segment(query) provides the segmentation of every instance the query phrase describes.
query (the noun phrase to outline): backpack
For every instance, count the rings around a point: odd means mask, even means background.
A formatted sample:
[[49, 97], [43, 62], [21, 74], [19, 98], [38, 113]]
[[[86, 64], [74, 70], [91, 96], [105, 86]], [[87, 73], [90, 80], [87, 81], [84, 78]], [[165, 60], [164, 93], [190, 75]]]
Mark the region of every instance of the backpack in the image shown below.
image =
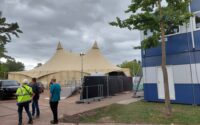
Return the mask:
[[39, 93], [43, 93], [44, 92], [44, 88], [42, 84], [40, 83], [38, 83], [38, 85]]

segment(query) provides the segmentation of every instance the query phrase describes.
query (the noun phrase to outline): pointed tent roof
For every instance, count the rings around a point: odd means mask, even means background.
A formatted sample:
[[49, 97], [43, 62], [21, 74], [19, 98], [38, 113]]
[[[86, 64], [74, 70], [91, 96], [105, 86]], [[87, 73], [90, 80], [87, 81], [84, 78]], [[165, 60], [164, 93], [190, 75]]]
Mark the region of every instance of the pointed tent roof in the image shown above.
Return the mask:
[[72, 53], [64, 50], [62, 47], [61, 43], [59, 42], [57, 46], [57, 50], [53, 56], [43, 65], [37, 68], [27, 71], [17, 72], [19, 73], [33, 77], [37, 77], [37, 78], [42, 76], [56, 72], [63, 71], [80, 71], [81, 67], [80, 58], [78, 54]]
[[80, 58], [79, 55], [68, 51], [65, 51], [62, 47], [61, 43], [59, 42], [57, 47], [57, 51], [56, 52], [51, 59], [42, 66], [38, 68], [35, 69], [38, 70], [60, 70], [58, 71], [63, 70], [80, 70], [80, 65], [78, 63], [80, 62]]
[[84, 70], [93, 71], [91, 70], [95, 71], [110, 70], [120, 70], [120, 68], [112, 64], [104, 57], [99, 48], [96, 41], [95, 41], [91, 49], [88, 51], [84, 57]]
[[[15, 73], [37, 78], [53, 73], [63, 71], [80, 71], [81, 67], [81, 58], [79, 54], [76, 54], [71, 52], [65, 51], [62, 47], [61, 43], [59, 42], [57, 47], [57, 51], [55, 53], [50, 59], [49, 61], [48, 61], [43, 65], [39, 67], [32, 70], [19, 72], [15, 72]], [[83, 57], [83, 68], [84, 72], [90, 73], [97, 72], [103, 72], [105, 73], [113, 71], [118, 71], [122, 70], [122, 69], [110, 63], [101, 53], [96, 41], [95, 41], [92, 47]]]
[[60, 50], [64, 48], [62, 46], [59, 40], [57, 47], [57, 50]]
[[99, 49], [97, 42], [95, 41], [92, 47], [92, 49]]

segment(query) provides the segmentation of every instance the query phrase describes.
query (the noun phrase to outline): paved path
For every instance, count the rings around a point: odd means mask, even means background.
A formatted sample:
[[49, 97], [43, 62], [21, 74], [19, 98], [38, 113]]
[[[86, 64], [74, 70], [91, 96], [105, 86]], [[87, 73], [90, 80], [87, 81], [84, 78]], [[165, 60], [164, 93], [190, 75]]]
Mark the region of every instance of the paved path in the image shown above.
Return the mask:
[[[72, 115], [80, 113], [94, 109], [101, 107], [102, 107], [115, 103], [119, 102], [123, 102], [123, 100], [128, 100], [128, 102], [134, 102], [138, 100], [139, 99], [136, 99], [132, 98], [132, 93], [124, 93], [119, 95], [106, 98], [99, 102], [93, 102], [89, 104], [76, 104], [75, 102], [79, 100], [80, 96], [81, 95], [78, 95], [71, 97], [67, 99], [61, 100], [59, 104], [59, 117], [60, 117], [64, 114], [68, 115]], [[18, 120], [17, 109], [16, 103], [15, 100], [11, 100], [7, 101], [0, 101], [0, 125], [17, 125]], [[52, 115], [51, 111], [49, 107], [49, 101], [45, 99], [44, 98], [48, 96], [47, 92], [43, 93], [45, 94], [42, 94], [39, 102], [41, 110], [41, 115], [39, 119], [35, 119], [34, 122], [35, 125], [47, 125], [51, 124], [48, 122], [52, 119]], [[27, 121], [27, 117], [25, 113], [24, 114], [23, 119], [24, 125]], [[72, 125], [74, 124], [58, 123], [61, 125]], [[117, 125], [115, 124], [108, 124], [111, 125]], [[93, 125], [95, 124], [90, 124]]]

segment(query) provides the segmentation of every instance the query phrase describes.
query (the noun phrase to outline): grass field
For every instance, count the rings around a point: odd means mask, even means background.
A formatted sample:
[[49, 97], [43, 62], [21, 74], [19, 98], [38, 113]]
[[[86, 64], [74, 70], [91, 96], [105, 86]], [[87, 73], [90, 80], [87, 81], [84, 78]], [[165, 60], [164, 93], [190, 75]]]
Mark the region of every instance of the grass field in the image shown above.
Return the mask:
[[162, 103], [154, 103], [139, 101], [139, 102], [128, 104], [130, 105], [124, 105], [114, 104], [107, 107], [102, 108], [90, 111], [79, 115], [79, 122], [88, 123], [111, 123], [115, 122], [120, 123], [138, 123], [159, 124], [173, 124], [171, 123], [178, 124], [190, 124], [188, 125], [195, 124], [200, 124], [200, 107], [198, 106], [184, 105], [174, 104], [172, 105], [173, 109], [173, 115], [170, 117], [166, 117], [164, 111], [164, 104]]

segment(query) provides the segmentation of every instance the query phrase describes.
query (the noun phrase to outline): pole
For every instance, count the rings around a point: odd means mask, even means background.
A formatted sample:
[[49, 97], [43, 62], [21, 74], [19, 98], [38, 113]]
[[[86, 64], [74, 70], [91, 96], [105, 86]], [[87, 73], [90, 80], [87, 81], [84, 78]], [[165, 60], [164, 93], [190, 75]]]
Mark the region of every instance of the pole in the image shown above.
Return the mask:
[[107, 80], [107, 97], [109, 97], [109, 88], [108, 79], [108, 75], [106, 78], [107, 78], [106, 82]]
[[81, 81], [83, 81], [83, 56], [81, 54]]
[[81, 52], [80, 54], [81, 58], [81, 83], [83, 83], [83, 57], [85, 54]]
[[[195, 48], [194, 35], [194, 26], [193, 19], [192, 18], [194, 17], [190, 17], [190, 27], [192, 38], [191, 36], [192, 40], [192, 44], [193, 50]], [[189, 4], [189, 12], [191, 12], [191, 4]]]
[[[81, 60], [81, 83], [82, 87], [80, 99], [81, 101], [83, 98], [83, 88], [84, 90], [83, 83], [83, 57], [85, 54], [81, 52], [80, 54]], [[87, 91], [87, 90], [86, 89], [86, 91]]]

